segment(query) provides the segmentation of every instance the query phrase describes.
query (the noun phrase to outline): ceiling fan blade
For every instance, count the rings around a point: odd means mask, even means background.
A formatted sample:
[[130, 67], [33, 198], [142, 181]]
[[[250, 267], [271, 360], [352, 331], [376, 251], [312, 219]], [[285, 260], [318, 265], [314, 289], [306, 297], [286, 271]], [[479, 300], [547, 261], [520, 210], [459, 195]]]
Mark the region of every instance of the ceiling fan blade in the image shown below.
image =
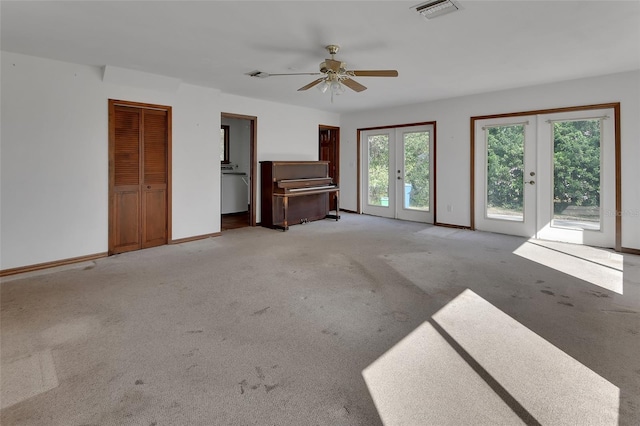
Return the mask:
[[365, 91], [368, 88], [366, 87], [352, 79], [348, 78], [346, 79], [341, 80], [341, 83], [348, 87], [357, 92]]
[[312, 82], [298, 89], [298, 91], [303, 91], [315, 86], [324, 80], [324, 78], [318, 78]]
[[355, 76], [366, 77], [397, 77], [398, 75], [397, 70], [356, 70], [352, 71], [348, 71]]
[[302, 75], [320, 75], [323, 73], [315, 72], [311, 72], [307, 73], [284, 73], [268, 74], [269, 78], [271, 76], [283, 76]]

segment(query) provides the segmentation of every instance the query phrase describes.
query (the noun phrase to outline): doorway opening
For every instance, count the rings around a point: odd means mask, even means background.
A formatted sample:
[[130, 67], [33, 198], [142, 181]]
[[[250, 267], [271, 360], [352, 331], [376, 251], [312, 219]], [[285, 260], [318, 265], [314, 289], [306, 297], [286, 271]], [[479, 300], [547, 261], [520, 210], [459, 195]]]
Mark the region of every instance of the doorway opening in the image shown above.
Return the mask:
[[221, 197], [221, 231], [256, 225], [256, 196], [255, 181], [256, 171], [257, 117], [230, 113], [221, 113], [220, 143], [221, 185], [220, 191]]

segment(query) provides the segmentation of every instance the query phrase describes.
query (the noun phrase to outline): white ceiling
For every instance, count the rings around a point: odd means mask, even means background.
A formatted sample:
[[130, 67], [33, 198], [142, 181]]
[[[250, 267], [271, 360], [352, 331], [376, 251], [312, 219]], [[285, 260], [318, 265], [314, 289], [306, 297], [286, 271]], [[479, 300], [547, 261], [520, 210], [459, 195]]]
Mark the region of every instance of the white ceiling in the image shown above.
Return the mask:
[[[43, 1], [1, 1], [1, 50], [96, 66], [110, 65], [174, 77], [188, 83], [217, 88], [227, 93], [338, 112], [344, 112], [407, 104], [537, 84], [640, 69], [640, 1], [498, 1], [458, 0], [462, 10], [427, 21], [411, 8], [420, 1], [353, 1]], [[398, 78], [355, 78], [370, 89], [360, 93], [349, 91], [331, 103], [328, 95], [313, 89], [300, 93], [296, 90], [317, 77], [311, 76], [272, 77], [265, 79], [247, 77], [246, 73], [257, 69], [269, 73], [316, 72], [321, 61], [329, 56], [323, 47], [328, 44], [339, 44], [341, 49], [336, 58], [346, 62], [349, 69], [398, 69]]]

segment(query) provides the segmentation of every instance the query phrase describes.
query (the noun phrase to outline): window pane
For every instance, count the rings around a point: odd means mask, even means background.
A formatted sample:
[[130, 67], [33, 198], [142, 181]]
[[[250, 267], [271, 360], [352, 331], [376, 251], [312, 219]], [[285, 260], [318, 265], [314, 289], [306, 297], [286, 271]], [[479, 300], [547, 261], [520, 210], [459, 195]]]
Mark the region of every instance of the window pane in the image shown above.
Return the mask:
[[368, 137], [368, 205], [388, 207], [389, 199], [389, 139], [388, 135], [377, 135]]
[[553, 197], [554, 213], [551, 226], [587, 230], [600, 230], [600, 154], [600, 119], [582, 120], [558, 122], [553, 123], [554, 149], [554, 193]]
[[487, 190], [486, 217], [494, 219], [524, 221], [523, 173], [524, 167], [524, 124], [515, 125], [499, 126], [488, 128], [486, 133], [487, 141]]
[[413, 132], [411, 133], [404, 133], [403, 137], [404, 147], [404, 183], [403, 206], [406, 209], [429, 211], [429, 181], [430, 177], [429, 173], [430, 169], [429, 164], [429, 132]]

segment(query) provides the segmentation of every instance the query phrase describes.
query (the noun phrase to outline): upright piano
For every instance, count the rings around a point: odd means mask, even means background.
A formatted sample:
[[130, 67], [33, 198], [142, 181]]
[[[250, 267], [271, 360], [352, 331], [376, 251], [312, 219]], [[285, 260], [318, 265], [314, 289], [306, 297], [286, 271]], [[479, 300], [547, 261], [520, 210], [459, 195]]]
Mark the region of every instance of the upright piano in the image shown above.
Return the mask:
[[[339, 188], [329, 176], [329, 161], [261, 161], [261, 226], [286, 230], [292, 225], [328, 218], [339, 220]], [[335, 197], [336, 203], [335, 215], [330, 214], [329, 196]]]

